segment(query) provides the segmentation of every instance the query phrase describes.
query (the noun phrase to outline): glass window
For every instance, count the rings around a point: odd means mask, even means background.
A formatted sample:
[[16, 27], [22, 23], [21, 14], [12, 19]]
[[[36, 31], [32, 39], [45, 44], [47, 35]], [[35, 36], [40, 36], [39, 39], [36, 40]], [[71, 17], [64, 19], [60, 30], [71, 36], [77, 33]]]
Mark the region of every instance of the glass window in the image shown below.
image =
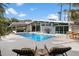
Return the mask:
[[68, 26], [64, 26], [64, 33], [65, 35], [68, 31]]
[[42, 26], [45, 26], [45, 24], [42, 24]]
[[60, 26], [60, 33], [63, 34], [63, 26]]
[[56, 29], [56, 33], [62, 34], [66, 34], [68, 30], [68, 26], [57, 26]]
[[40, 25], [37, 25], [36, 27], [36, 31], [40, 31]]
[[56, 33], [59, 33], [60, 29], [59, 27], [56, 27], [55, 31], [56, 29]]

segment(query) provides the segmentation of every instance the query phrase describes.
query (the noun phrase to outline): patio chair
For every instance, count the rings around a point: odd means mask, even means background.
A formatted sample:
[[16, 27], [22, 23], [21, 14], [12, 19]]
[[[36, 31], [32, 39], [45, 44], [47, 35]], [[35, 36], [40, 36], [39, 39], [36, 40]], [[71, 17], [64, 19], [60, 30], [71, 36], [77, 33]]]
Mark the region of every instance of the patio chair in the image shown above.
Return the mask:
[[75, 32], [67, 32], [68, 37], [71, 39], [76, 39], [76, 37], [77, 33]]
[[76, 39], [79, 39], [79, 33], [76, 34]]
[[22, 56], [34, 56], [36, 52], [37, 48], [37, 45], [35, 49], [36, 50], [34, 50], [30, 48], [22, 48], [21, 50], [19, 49], [13, 49], [12, 51], [18, 54], [16, 55], [19, 56], [19, 55]]
[[60, 55], [67, 56], [67, 53], [66, 52], [72, 49], [70, 48], [72, 47], [65, 47], [61, 48], [57, 47], [54, 47], [49, 50], [47, 49], [46, 44], [44, 47], [47, 51], [50, 56], [56, 56], [62, 54]]

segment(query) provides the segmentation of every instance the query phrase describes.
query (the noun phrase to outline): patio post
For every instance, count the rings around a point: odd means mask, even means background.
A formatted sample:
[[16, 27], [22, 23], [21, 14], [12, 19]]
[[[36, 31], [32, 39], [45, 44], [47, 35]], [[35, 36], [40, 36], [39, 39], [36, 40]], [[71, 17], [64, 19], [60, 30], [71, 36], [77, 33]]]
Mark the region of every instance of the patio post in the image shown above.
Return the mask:
[[27, 32], [27, 26], [25, 26], [25, 32]]
[[35, 24], [35, 33], [36, 31], [36, 22]]
[[70, 23], [68, 24], [69, 28], [69, 31], [72, 31]]
[[15, 31], [17, 31], [17, 25], [15, 28]]
[[30, 33], [32, 30], [31, 24], [30, 23]]
[[41, 23], [39, 23], [40, 25], [40, 32], [42, 32], [41, 27]]

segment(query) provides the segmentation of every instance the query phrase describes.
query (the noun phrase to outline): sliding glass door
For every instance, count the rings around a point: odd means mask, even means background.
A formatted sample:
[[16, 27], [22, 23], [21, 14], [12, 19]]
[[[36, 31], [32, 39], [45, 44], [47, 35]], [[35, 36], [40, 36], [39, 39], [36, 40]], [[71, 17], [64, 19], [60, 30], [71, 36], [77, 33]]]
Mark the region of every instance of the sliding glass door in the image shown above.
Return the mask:
[[66, 33], [68, 30], [68, 26], [56, 26], [55, 31], [55, 33], [62, 34], [66, 34]]

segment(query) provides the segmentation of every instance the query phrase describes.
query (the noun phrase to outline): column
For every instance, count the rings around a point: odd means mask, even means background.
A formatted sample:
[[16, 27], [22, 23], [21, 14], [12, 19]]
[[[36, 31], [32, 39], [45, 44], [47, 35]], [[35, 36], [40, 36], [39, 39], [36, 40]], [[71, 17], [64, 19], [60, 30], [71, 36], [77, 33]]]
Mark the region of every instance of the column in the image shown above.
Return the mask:
[[34, 24], [35, 26], [35, 33], [36, 31], [36, 23]]
[[69, 31], [72, 31], [71, 26], [70, 22], [69, 24], [68, 22]]
[[40, 25], [40, 32], [42, 32], [41, 22], [39, 23]]
[[15, 28], [15, 31], [17, 31], [17, 25]]
[[30, 33], [32, 31], [32, 27], [30, 23]]
[[27, 31], [27, 25], [26, 27], [26, 33]]

